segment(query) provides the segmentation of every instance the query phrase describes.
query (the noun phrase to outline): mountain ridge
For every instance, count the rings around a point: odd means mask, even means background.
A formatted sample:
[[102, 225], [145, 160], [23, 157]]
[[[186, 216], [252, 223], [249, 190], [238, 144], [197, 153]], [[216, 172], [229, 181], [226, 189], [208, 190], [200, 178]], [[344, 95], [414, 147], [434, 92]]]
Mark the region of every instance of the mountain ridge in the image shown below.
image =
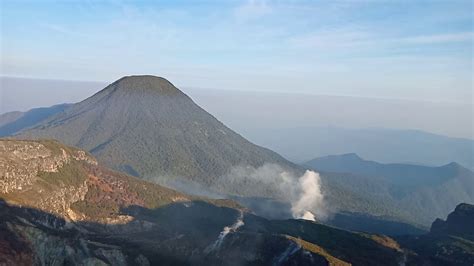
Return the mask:
[[[409, 178], [411, 183], [417, 180], [415, 179], [420, 179], [417, 184], [427, 178], [434, 179], [440, 182], [444, 181], [449, 177], [461, 172], [472, 174], [473, 172], [456, 162], [452, 162], [439, 166], [425, 166], [413, 164], [395, 163], [380, 163], [373, 161], [364, 159], [355, 153], [348, 153], [346, 154], [325, 156], [311, 160], [303, 164], [304, 165], [320, 171], [333, 172], [345, 172], [362, 175], [373, 176], [381, 176], [386, 177], [395, 182], [399, 182]], [[399, 177], [404, 176], [403, 179]]]
[[444, 217], [461, 202], [474, 203], [474, 173], [459, 164], [454, 162], [436, 167], [423, 166], [407, 164], [384, 164], [373, 161], [365, 160], [354, 154], [344, 154], [317, 158], [307, 162], [305, 166], [332, 177], [327, 180], [357, 192], [363, 195], [378, 195], [379, 199], [408, 212], [415, 221], [426, 226], [438, 217]]
[[354, 128], [324, 127], [312, 126], [314, 127], [280, 128], [241, 130], [250, 140], [270, 148], [294, 162], [303, 163], [315, 158], [336, 154], [356, 153], [364, 158], [385, 163], [411, 163], [419, 165], [435, 166], [447, 164], [454, 161], [469, 169], [474, 170], [473, 159], [474, 139], [451, 137], [413, 129], [364, 128]]
[[51, 116], [61, 112], [68, 108], [71, 104], [66, 103], [62, 104], [59, 104], [48, 107], [44, 107], [34, 108], [29, 110], [25, 112], [11, 112], [0, 115], [0, 137], [8, 136], [15, 134], [20, 131], [34, 126], [39, 123], [47, 119]]

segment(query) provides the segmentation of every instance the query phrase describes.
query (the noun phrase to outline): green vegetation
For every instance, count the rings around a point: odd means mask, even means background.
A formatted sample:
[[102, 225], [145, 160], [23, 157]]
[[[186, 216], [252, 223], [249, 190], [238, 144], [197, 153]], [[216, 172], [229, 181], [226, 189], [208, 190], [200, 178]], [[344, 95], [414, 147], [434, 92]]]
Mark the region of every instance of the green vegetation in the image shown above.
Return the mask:
[[234, 132], [198, 106], [187, 96], [165, 79], [151, 76], [136, 76], [120, 79], [93, 96], [47, 119], [36, 126], [21, 133], [19, 137], [34, 138], [51, 138], [60, 140], [64, 143], [82, 148], [89, 151], [103, 163], [114, 169], [143, 177], [156, 182], [165, 177], [176, 178], [183, 178], [207, 185], [224, 174], [234, 166], [241, 165], [261, 166], [265, 163], [277, 163], [291, 170], [298, 168], [274, 152], [255, 145]]
[[474, 203], [474, 173], [458, 164], [453, 163], [438, 167], [433, 167], [404, 164], [381, 164], [376, 162], [364, 160], [354, 154], [345, 154], [319, 158], [309, 161], [305, 165], [322, 173], [326, 187], [333, 188], [334, 195], [330, 195], [335, 201], [339, 200], [337, 206], [346, 211], [352, 212], [369, 213], [373, 215], [391, 217], [398, 221], [420, 224], [426, 227], [437, 218], [443, 218], [460, 202]]
[[43, 183], [49, 186], [70, 186], [77, 187], [83, 184], [86, 179], [86, 173], [81, 165], [82, 163], [73, 160], [59, 168], [58, 172], [46, 172], [42, 171], [38, 173], [38, 177], [42, 179]]

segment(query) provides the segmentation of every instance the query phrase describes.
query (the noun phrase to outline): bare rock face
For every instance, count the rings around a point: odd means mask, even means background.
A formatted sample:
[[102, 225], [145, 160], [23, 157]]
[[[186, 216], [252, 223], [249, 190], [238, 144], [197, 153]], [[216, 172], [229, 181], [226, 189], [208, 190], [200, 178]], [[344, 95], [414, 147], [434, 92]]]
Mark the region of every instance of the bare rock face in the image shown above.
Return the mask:
[[[126, 229], [132, 232], [152, 227], [148, 222], [134, 219], [130, 216], [121, 212], [121, 209], [130, 206], [137, 206], [145, 208], [155, 208], [173, 203], [184, 202], [195, 200], [210, 200], [191, 196], [117, 172], [111, 170], [98, 165], [96, 159], [83, 150], [64, 145], [56, 141], [46, 140], [35, 141], [26, 140], [0, 139], [0, 199], [9, 204], [37, 209], [64, 219], [67, 223], [93, 222], [102, 227], [113, 227], [120, 224], [127, 225]], [[241, 207], [230, 201], [210, 201], [214, 204], [232, 207]]]
[[54, 152], [43, 144], [39, 142], [30, 141], [0, 140], [0, 193], [8, 193], [14, 191], [18, 191], [27, 190], [37, 179], [38, 174], [42, 172], [56, 172], [71, 160], [84, 161], [91, 164], [97, 165], [97, 161], [93, 157], [86, 155], [85, 151], [75, 150], [71, 150], [67, 151], [61, 147], [59, 151]]
[[[68, 212], [72, 203], [83, 200], [88, 190], [85, 177], [79, 172], [75, 172], [78, 162], [93, 165], [97, 165], [97, 161], [83, 151], [68, 147], [59, 145], [51, 141], [36, 142], [32, 141], [0, 140], [0, 196], [12, 201], [37, 207], [55, 214], [62, 215]], [[58, 180], [49, 180], [55, 178]]]
[[93, 220], [105, 224], [125, 224], [130, 222], [131, 218], [120, 213], [120, 208], [132, 205], [147, 207], [154, 207], [158, 204], [164, 204], [172, 202], [188, 201], [191, 199], [186, 195], [121, 174], [98, 166], [97, 160], [84, 151], [61, 144], [55, 141], [44, 140], [38, 141], [0, 139], [0, 198], [11, 204], [22, 206], [32, 207], [58, 216], [71, 222], [78, 221], [89, 221]]

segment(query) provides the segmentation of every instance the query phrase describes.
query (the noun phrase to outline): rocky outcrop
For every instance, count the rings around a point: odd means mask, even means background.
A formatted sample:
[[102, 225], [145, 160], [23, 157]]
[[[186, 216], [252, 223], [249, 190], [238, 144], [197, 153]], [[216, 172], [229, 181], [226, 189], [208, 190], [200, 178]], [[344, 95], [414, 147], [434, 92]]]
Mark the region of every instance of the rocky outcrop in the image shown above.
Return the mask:
[[53, 141], [32, 141], [0, 140], [0, 196], [5, 199], [23, 205], [31, 206], [68, 218], [68, 214], [73, 203], [83, 200], [88, 191], [87, 181], [85, 173], [80, 171], [81, 164], [85, 164], [93, 166], [97, 165], [97, 161], [92, 157], [83, 151], [73, 148], [61, 145]]
[[453, 212], [449, 214], [446, 221], [440, 219], [436, 219], [433, 223], [431, 228], [430, 233], [435, 234], [440, 234], [457, 236], [474, 241], [474, 205], [469, 204], [465, 203], [462, 203], [457, 206]]
[[418, 255], [415, 259], [409, 258], [407, 264], [418, 265], [464, 265], [469, 266], [474, 265], [474, 205], [462, 203], [457, 206], [453, 212], [449, 214], [447, 220], [436, 219], [433, 223], [430, 231], [428, 234], [416, 236], [402, 236], [398, 237], [398, 241], [404, 249], [410, 250]]
[[69, 163], [73, 160], [86, 162], [90, 164], [97, 165], [97, 161], [92, 157], [87, 155], [84, 151], [72, 149], [59, 148], [59, 150], [52, 150], [46, 146], [55, 144], [48, 141], [41, 142], [9, 140], [0, 140], [0, 193], [7, 193], [15, 191], [21, 191], [30, 189], [30, 186], [38, 179], [38, 174], [43, 172], [48, 173], [56, 173], [65, 165]]

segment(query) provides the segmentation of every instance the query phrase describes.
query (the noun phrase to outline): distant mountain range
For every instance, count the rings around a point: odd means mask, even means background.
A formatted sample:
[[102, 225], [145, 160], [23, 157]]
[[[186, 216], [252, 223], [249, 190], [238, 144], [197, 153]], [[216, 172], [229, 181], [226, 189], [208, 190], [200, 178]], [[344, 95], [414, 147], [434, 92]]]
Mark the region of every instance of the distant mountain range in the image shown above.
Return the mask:
[[63, 111], [72, 105], [70, 104], [60, 104], [49, 107], [35, 108], [30, 110], [26, 112], [11, 112], [0, 115], [0, 137], [12, 135], [23, 130], [33, 126], [54, 115]]
[[303, 163], [314, 158], [337, 154], [356, 153], [366, 159], [386, 163], [405, 163], [432, 166], [437, 166], [447, 164], [451, 162], [456, 162], [469, 169], [474, 171], [474, 139], [468, 139], [447, 137], [417, 130], [371, 128], [357, 129], [348, 129], [350, 128], [308, 126], [307, 127], [283, 129], [279, 128], [246, 130], [241, 132], [250, 140], [260, 145], [270, 148], [293, 162]]
[[383, 164], [362, 159], [357, 154], [345, 154], [322, 157], [314, 159], [305, 163], [305, 166], [326, 174], [328, 182], [334, 183], [358, 194], [371, 196], [405, 211], [413, 221], [426, 225], [438, 217], [444, 217], [458, 204], [462, 202], [474, 203], [474, 173], [456, 163], [452, 163], [438, 167], [433, 167], [405, 164]]

